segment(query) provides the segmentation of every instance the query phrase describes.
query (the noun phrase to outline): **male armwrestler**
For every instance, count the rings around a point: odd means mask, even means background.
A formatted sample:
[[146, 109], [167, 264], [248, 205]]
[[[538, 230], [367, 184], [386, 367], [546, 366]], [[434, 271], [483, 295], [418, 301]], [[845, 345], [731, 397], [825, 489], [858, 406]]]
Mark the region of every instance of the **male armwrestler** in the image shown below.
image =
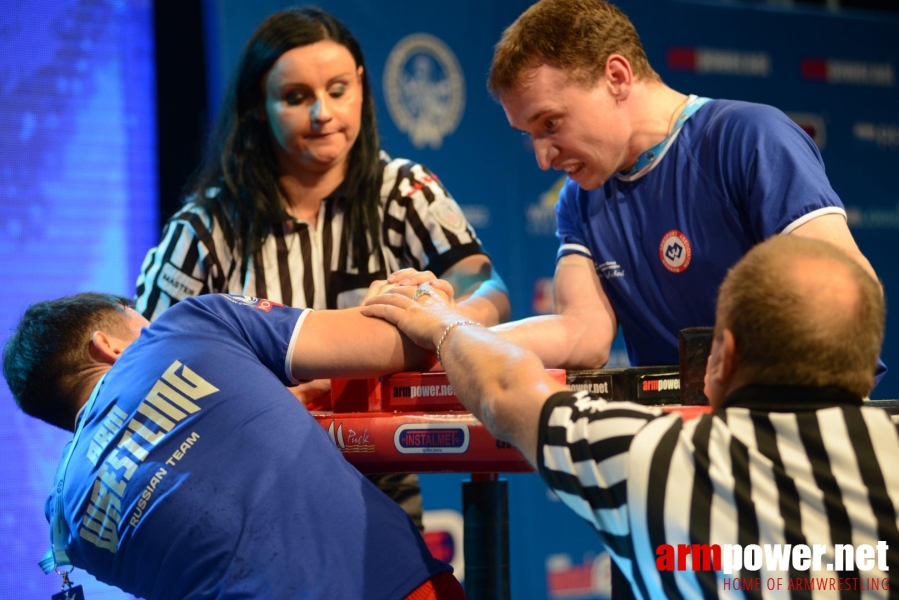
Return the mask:
[[667, 86], [650, 65], [634, 25], [619, 9], [602, 0], [543, 0], [530, 7], [504, 33], [494, 53], [488, 86], [504, 109], [510, 124], [531, 137], [539, 167], [563, 171], [568, 175], [556, 208], [559, 246], [554, 283], [554, 313], [498, 326], [516, 342], [536, 352], [548, 367], [591, 369], [604, 366], [620, 324], [632, 366], [678, 363], [678, 332], [683, 328], [713, 325], [715, 294], [728, 269], [755, 244], [774, 235], [787, 234], [826, 240], [842, 248], [873, 276], [874, 271], [857, 246], [848, 227], [842, 202], [830, 185], [817, 146], [787, 115], [771, 106], [683, 94]]
[[362, 316], [357, 308], [344, 311], [299, 310], [256, 298], [212, 294], [184, 300], [166, 311], [151, 325], [121, 296], [82, 294], [30, 306], [2, 353], [4, 376], [18, 404], [26, 413], [76, 434], [66, 449], [46, 511], [53, 532], [51, 550], [42, 565], [46, 571], [69, 564], [85, 569], [100, 580], [147, 599], [200, 598], [306, 598], [459, 599], [465, 596], [450, 567], [432, 557], [408, 515], [346, 462], [319, 424], [285, 387], [312, 378], [371, 376], [411, 368], [426, 369], [434, 360], [386, 323]]

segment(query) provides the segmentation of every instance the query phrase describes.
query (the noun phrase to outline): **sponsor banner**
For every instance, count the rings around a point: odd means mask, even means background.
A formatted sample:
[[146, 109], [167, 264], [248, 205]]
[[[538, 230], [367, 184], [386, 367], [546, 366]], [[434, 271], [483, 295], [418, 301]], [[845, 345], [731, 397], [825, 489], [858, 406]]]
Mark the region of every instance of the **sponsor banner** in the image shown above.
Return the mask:
[[397, 451], [403, 454], [464, 454], [468, 450], [470, 439], [469, 429], [467, 425], [461, 424], [416, 423], [400, 425], [396, 430], [394, 437], [394, 445]]
[[611, 557], [607, 552], [603, 552], [596, 556], [586, 555], [582, 563], [575, 563], [569, 554], [552, 554], [546, 557], [546, 577], [548, 598], [552, 600], [583, 599], [604, 599], [611, 598]]
[[676, 71], [686, 71], [704, 75], [709, 74], [715, 74], [745, 77], [770, 77], [772, 70], [772, 61], [770, 55], [766, 52], [757, 52], [695, 47], [670, 47], [666, 53], [667, 64], [670, 69]]
[[835, 84], [883, 87], [894, 87], [896, 79], [895, 70], [892, 64], [888, 62], [869, 62], [820, 58], [805, 58], [800, 61], [800, 75], [803, 80]]

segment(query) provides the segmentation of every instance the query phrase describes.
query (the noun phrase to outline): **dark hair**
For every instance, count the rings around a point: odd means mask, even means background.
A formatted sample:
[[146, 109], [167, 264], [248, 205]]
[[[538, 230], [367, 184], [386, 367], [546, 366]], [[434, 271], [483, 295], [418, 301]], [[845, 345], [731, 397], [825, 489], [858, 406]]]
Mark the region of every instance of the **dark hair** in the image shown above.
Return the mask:
[[838, 386], [863, 397], [871, 391], [884, 333], [885, 303], [879, 283], [852, 258], [836, 246], [825, 241], [790, 234], [776, 236], [754, 247], [729, 271], [720, 288], [717, 305], [716, 336], [726, 328], [733, 333], [736, 344], [737, 366], [750, 383], [782, 385]]
[[[330, 39], [348, 49], [358, 66], [363, 67], [362, 84], [363, 92], [361, 130], [348, 158], [348, 171], [342, 187], [346, 199], [346, 233], [352, 242], [354, 263], [359, 266], [367, 264], [368, 257], [380, 244], [380, 219], [378, 209], [381, 174], [379, 162], [379, 144], [373, 98], [360, 46], [346, 26], [325, 11], [313, 6], [280, 11], [267, 18], [255, 31], [244, 49], [231, 82], [207, 149], [205, 161], [187, 189], [193, 200], [208, 210], [222, 222], [224, 233], [239, 254], [250, 258], [259, 252], [272, 225], [291, 219], [281, 203], [278, 164], [273, 148], [269, 125], [258, 116], [265, 109], [261, 82], [280, 56], [291, 49]], [[219, 195], [207, 197], [206, 190], [220, 187]]]
[[544, 64], [565, 71], [573, 82], [591, 88], [603, 73], [610, 54], [620, 54], [626, 58], [637, 76], [648, 81], [661, 81], [659, 75], [652, 69], [635, 28], [626, 15], [613, 5], [600, 0], [542, 0], [529, 8], [506, 30], [496, 47], [488, 79], [488, 89], [494, 97], [500, 99], [504, 93], [514, 90], [524, 79], [528, 72]]
[[29, 306], [3, 350], [3, 375], [18, 406], [27, 414], [64, 429], [71, 430], [79, 407], [79, 393], [83, 386], [91, 336], [96, 329], [119, 334], [125, 327], [124, 317], [126, 307], [133, 307], [133, 301], [120, 296], [95, 293], [84, 293], [76, 295], [37, 303]]

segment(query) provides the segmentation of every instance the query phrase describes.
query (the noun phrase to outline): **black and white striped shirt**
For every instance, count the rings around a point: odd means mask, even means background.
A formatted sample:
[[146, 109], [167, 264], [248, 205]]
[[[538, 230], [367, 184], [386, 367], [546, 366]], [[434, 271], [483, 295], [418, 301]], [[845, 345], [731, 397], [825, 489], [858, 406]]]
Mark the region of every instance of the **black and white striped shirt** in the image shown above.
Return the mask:
[[454, 199], [426, 167], [403, 159], [392, 159], [382, 152], [383, 183], [381, 189], [382, 247], [362, 270], [353, 264], [350, 241], [343, 235], [344, 212], [341, 204], [352, 199], [328, 198], [323, 201], [315, 228], [301, 221], [289, 221], [272, 227], [261, 252], [261, 260], [248, 261], [237, 255], [226, 241], [222, 223], [194, 203], [188, 203], [166, 223], [160, 244], [149, 251], [143, 263], [137, 285], [136, 310], [152, 321], [169, 306], [186, 297], [219, 292], [256, 296], [300, 308], [345, 308], [358, 305], [372, 282], [402, 268], [430, 269], [438, 276], [463, 258], [482, 252], [479, 240]]
[[[803, 387], [747, 386], [730, 395], [723, 408], [686, 422], [679, 413], [663, 414], [660, 409], [592, 398], [584, 392], [562, 392], [548, 399], [541, 416], [537, 460], [541, 475], [559, 498], [593, 526], [639, 598], [886, 598], [899, 593], [899, 427], [883, 409], [862, 406], [860, 399], [839, 388], [816, 389]], [[766, 545], [781, 544], [828, 545], [820, 571], [772, 570], [763, 562], [759, 571], [743, 571], [728, 575], [716, 570], [659, 570], [656, 550], [663, 544], [715, 544]], [[885, 540], [888, 571], [827, 571], [826, 564], [834, 564], [835, 544], [874, 545]], [[887, 586], [892, 589], [789, 591], [788, 582], [810, 577], [841, 580], [843, 586]], [[760, 578], [764, 591], [736, 591], [728, 578]], [[782, 588], [768, 591], [766, 581], [782, 577]]]

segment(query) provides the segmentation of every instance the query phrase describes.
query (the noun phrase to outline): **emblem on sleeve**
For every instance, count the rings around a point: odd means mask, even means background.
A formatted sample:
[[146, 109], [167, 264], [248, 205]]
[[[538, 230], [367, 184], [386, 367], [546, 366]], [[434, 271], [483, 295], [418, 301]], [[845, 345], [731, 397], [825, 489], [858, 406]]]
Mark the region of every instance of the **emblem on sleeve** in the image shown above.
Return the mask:
[[456, 233], [461, 233], [465, 231], [466, 222], [461, 209], [455, 201], [450, 198], [441, 198], [430, 205], [429, 210], [437, 222], [447, 229]]
[[691, 261], [692, 253], [690, 242], [684, 234], [677, 230], [671, 230], [663, 235], [659, 248], [659, 254], [663, 265], [670, 271], [674, 273], [680, 273], [686, 270], [689, 266]]
[[456, 130], [463, 114], [465, 99], [465, 86], [462, 71], [452, 50], [441, 40], [431, 35], [419, 33], [410, 35], [399, 41], [388, 56], [383, 75], [383, 87], [390, 115], [397, 127], [409, 136], [411, 142], [418, 148], [429, 146], [435, 149], [440, 147], [445, 136]]

